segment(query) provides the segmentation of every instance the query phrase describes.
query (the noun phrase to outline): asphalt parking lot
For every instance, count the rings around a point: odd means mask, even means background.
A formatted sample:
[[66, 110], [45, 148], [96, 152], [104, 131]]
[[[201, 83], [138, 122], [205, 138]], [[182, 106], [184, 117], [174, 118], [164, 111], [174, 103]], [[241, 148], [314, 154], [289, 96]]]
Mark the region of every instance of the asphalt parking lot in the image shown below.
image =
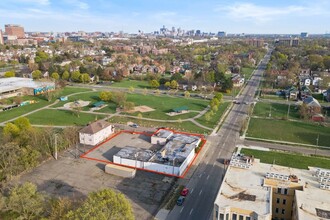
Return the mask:
[[[105, 164], [81, 158], [76, 159], [75, 149], [69, 149], [68, 151], [61, 153], [58, 160], [52, 159], [43, 163], [32, 171], [21, 176], [18, 181], [23, 182], [29, 181], [38, 185], [38, 189], [45, 192], [47, 194], [55, 196], [79, 198], [86, 196], [90, 192], [99, 190], [105, 188], [113, 188], [123, 193], [130, 201], [132, 205], [136, 219], [152, 219], [156, 213], [165, 196], [169, 193], [174, 178], [170, 178], [163, 175], [141, 171], [137, 171], [136, 177], [132, 179], [123, 178], [107, 174], [104, 171]], [[138, 135], [126, 140], [144, 145], [146, 141], [142, 138], [141, 140]], [[124, 135], [115, 141], [119, 145], [126, 138]], [[89, 149], [79, 149], [81, 153]]]

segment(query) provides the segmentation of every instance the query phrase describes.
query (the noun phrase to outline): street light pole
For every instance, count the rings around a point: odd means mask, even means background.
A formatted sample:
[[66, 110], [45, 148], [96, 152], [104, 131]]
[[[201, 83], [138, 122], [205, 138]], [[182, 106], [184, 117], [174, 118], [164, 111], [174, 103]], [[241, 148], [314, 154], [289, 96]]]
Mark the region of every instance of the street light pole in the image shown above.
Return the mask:
[[289, 103], [287, 115], [287, 119], [289, 119], [290, 109], [290, 103]]

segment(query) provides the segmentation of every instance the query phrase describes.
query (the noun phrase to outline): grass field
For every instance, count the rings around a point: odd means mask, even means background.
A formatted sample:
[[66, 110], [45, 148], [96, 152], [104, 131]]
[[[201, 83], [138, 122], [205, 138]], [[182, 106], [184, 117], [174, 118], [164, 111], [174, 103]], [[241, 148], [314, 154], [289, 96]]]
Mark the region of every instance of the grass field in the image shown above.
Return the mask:
[[[141, 115], [146, 118], [150, 118], [166, 120], [175, 120], [180, 118], [183, 119], [192, 117], [198, 114], [198, 112], [192, 112], [185, 114], [173, 117], [165, 114], [169, 112], [174, 108], [183, 106], [187, 106], [190, 110], [197, 111], [201, 111], [207, 107], [208, 101], [198, 99], [194, 99], [190, 98], [189, 99], [183, 98], [163, 96], [158, 96], [146, 95], [146, 96], [138, 94], [127, 94], [127, 101], [135, 102], [135, 106], [146, 105], [150, 107], [155, 109], [155, 111], [144, 113]], [[139, 113], [135, 113], [131, 115], [136, 115]]]
[[[0, 112], [0, 122], [6, 121], [16, 117], [18, 117], [22, 115], [38, 109], [48, 105], [52, 103], [56, 100], [57, 97], [55, 98], [51, 101], [50, 102], [46, 101], [42, 95], [38, 96], [23, 96], [22, 99], [25, 100], [35, 100], [38, 102], [37, 103], [29, 105], [23, 106], [10, 110], [4, 112]], [[66, 87], [59, 92], [59, 97], [61, 96], [65, 96], [70, 94], [78, 92], [91, 91], [90, 89], [71, 87]], [[59, 105], [62, 107], [63, 103]]]
[[115, 87], [121, 87], [126, 88], [133, 87], [139, 89], [145, 89], [143, 88], [151, 89], [151, 88], [148, 83], [147, 81], [130, 80], [123, 80], [120, 82], [116, 82], [110, 86]]
[[71, 87], [67, 87], [69, 86], [65, 87], [59, 94], [59, 98], [61, 96], [65, 96], [75, 93], [81, 92], [92, 91], [92, 90], [87, 88]]
[[91, 93], [87, 93], [79, 94], [68, 97], [68, 101], [66, 101], [60, 102], [53, 106], [51, 107], [63, 107], [66, 103], [75, 101], [77, 100], [90, 101], [91, 103], [92, 104], [96, 102], [100, 101], [99, 96], [100, 92], [89, 92]]
[[197, 119], [195, 119], [197, 122], [205, 126], [210, 128], [214, 128], [217, 124], [224, 113], [230, 104], [230, 102], [224, 102], [223, 104], [222, 102], [218, 110], [212, 117], [210, 121], [206, 121], [204, 116], [201, 117]]
[[260, 161], [264, 163], [273, 164], [274, 161], [276, 163], [275, 164], [294, 168], [303, 169], [308, 169], [308, 166], [318, 167], [323, 168], [330, 169], [330, 159], [317, 157], [305, 156], [297, 154], [286, 153], [271, 151], [261, 151], [243, 148], [240, 152], [246, 155], [254, 155], [254, 157], [260, 159]]
[[[269, 117], [269, 113], [271, 113], [271, 117], [280, 119], [285, 118], [287, 117], [288, 109], [289, 106], [285, 104], [271, 103], [267, 103], [259, 102], [255, 105], [253, 114], [254, 116], [265, 117]], [[289, 118], [292, 119], [300, 119], [300, 116], [298, 110], [294, 105], [290, 105]]]
[[246, 81], [248, 79], [249, 79], [252, 74], [254, 70], [254, 68], [249, 68], [243, 67], [241, 73], [244, 77], [245, 76]]
[[157, 122], [140, 119], [127, 118], [118, 116], [116, 116], [109, 119], [109, 122], [114, 123], [126, 124], [127, 122], [131, 122], [139, 124], [141, 126], [158, 128], [156, 127], [165, 127], [176, 130], [181, 131], [196, 133], [202, 134], [211, 132], [209, 131], [199, 127], [191, 122], [190, 121], [186, 122], [180, 122]]
[[316, 139], [319, 134], [319, 146], [325, 146], [330, 147], [330, 127], [326, 127], [315, 124], [310, 123], [289, 121], [281, 120], [267, 119], [251, 118], [249, 126], [247, 133], [247, 136], [252, 137], [272, 140], [293, 142], [314, 145], [316, 145]]
[[79, 117], [75, 116], [73, 111], [57, 110], [49, 109], [45, 109], [27, 116], [28, 119], [30, 120], [31, 124], [42, 125], [53, 125], [57, 126], [74, 125], [85, 125], [92, 121], [93, 121], [104, 118], [104, 116], [103, 115], [99, 115], [84, 113], [79, 113]]
[[25, 96], [24, 95], [23, 100], [36, 100], [37, 102], [37, 103], [24, 106], [23, 106], [6, 111], [2, 112], [0, 112], [0, 122], [2, 122], [13, 119], [13, 118], [18, 117], [22, 115], [32, 111], [43, 107], [51, 103], [42, 98], [34, 96]]

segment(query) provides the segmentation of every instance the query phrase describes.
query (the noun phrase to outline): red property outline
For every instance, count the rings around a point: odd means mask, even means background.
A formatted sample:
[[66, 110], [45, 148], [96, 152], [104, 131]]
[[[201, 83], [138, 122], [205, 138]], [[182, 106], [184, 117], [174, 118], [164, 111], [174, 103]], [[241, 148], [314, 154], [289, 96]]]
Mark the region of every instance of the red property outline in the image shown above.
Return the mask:
[[[206, 139], [205, 139], [204, 135], [185, 132], [180, 132], [165, 128], [161, 128], [152, 133], [152, 134], [144, 132], [140, 132], [123, 130], [113, 134], [110, 136], [105, 140], [80, 156], [80, 158], [83, 158], [88, 160], [95, 161], [107, 164], [114, 164], [119, 166], [137, 169], [155, 173], [169, 176], [173, 177], [184, 178], [187, 173], [203, 148], [206, 143]], [[110, 140], [114, 138], [122, 133], [139, 134], [145, 135], [146, 136], [150, 136], [150, 137], [158, 132], [160, 130], [167, 130], [173, 132], [173, 133], [182, 134], [193, 136], [197, 136], [201, 138], [201, 142], [202, 144], [199, 151], [195, 155], [193, 159], [184, 172], [183, 175], [180, 176], [152, 170], [141, 168], [120, 164], [114, 163], [108, 160], [101, 160], [96, 158], [88, 157], [87, 155], [101, 146]]]

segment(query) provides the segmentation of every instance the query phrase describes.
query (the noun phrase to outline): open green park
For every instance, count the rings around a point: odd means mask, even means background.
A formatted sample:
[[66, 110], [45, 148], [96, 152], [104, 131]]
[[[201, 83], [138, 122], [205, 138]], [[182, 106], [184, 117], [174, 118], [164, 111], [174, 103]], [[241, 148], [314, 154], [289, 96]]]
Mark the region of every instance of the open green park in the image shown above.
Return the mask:
[[69, 95], [69, 94], [81, 92], [91, 91], [90, 89], [74, 87], [65, 87], [64, 89], [60, 90], [58, 94], [51, 101], [47, 101], [46, 98], [41, 95], [37, 96], [24, 96], [23, 95], [22, 100], [26, 101], [27, 100], [34, 100], [37, 102], [36, 103], [28, 105], [23, 106], [6, 111], [2, 112], [0, 112], [0, 122], [3, 122], [22, 115], [44, 107], [50, 104], [54, 103], [54, 102], [58, 97], [65, 96]]
[[272, 151], [263, 151], [251, 149], [242, 148], [240, 153], [247, 155], [252, 155], [256, 158], [260, 159], [261, 163], [274, 164], [284, 166], [301, 169], [308, 169], [308, 166], [318, 167], [323, 168], [330, 169], [330, 158], [317, 157], [311, 156], [306, 156], [299, 154], [288, 153]]
[[[208, 107], [209, 101], [196, 98], [189, 98], [173, 96], [161, 94], [142, 94], [126, 93], [127, 101], [134, 103], [135, 107], [146, 106], [152, 109], [152, 111], [146, 112], [134, 111], [136, 112], [116, 112], [117, 106], [114, 102], [106, 102], [105, 106], [97, 110], [91, 110], [93, 103], [101, 101], [99, 97], [100, 91], [93, 91], [90, 89], [71, 87], [67, 87], [56, 94], [56, 97], [50, 101], [46, 101], [45, 97], [39, 96], [23, 97], [27, 100], [35, 99], [38, 103], [24, 106], [4, 112], [0, 112], [0, 122], [7, 121], [25, 114], [32, 124], [36, 125], [59, 126], [82, 126], [92, 121], [109, 117], [109, 121], [115, 123], [127, 124], [127, 122], [134, 122], [147, 127], [167, 127], [179, 130], [197, 133], [208, 133], [215, 127], [230, 103], [226, 102], [220, 104], [219, 108], [207, 122], [204, 115], [209, 111]], [[78, 100], [86, 101], [90, 102], [88, 106], [84, 106], [79, 109], [64, 108], [64, 105]], [[184, 106], [189, 109], [189, 113], [180, 114], [173, 116], [166, 114], [176, 109]], [[68, 96], [68, 101], [54, 101], [61, 96]]]

